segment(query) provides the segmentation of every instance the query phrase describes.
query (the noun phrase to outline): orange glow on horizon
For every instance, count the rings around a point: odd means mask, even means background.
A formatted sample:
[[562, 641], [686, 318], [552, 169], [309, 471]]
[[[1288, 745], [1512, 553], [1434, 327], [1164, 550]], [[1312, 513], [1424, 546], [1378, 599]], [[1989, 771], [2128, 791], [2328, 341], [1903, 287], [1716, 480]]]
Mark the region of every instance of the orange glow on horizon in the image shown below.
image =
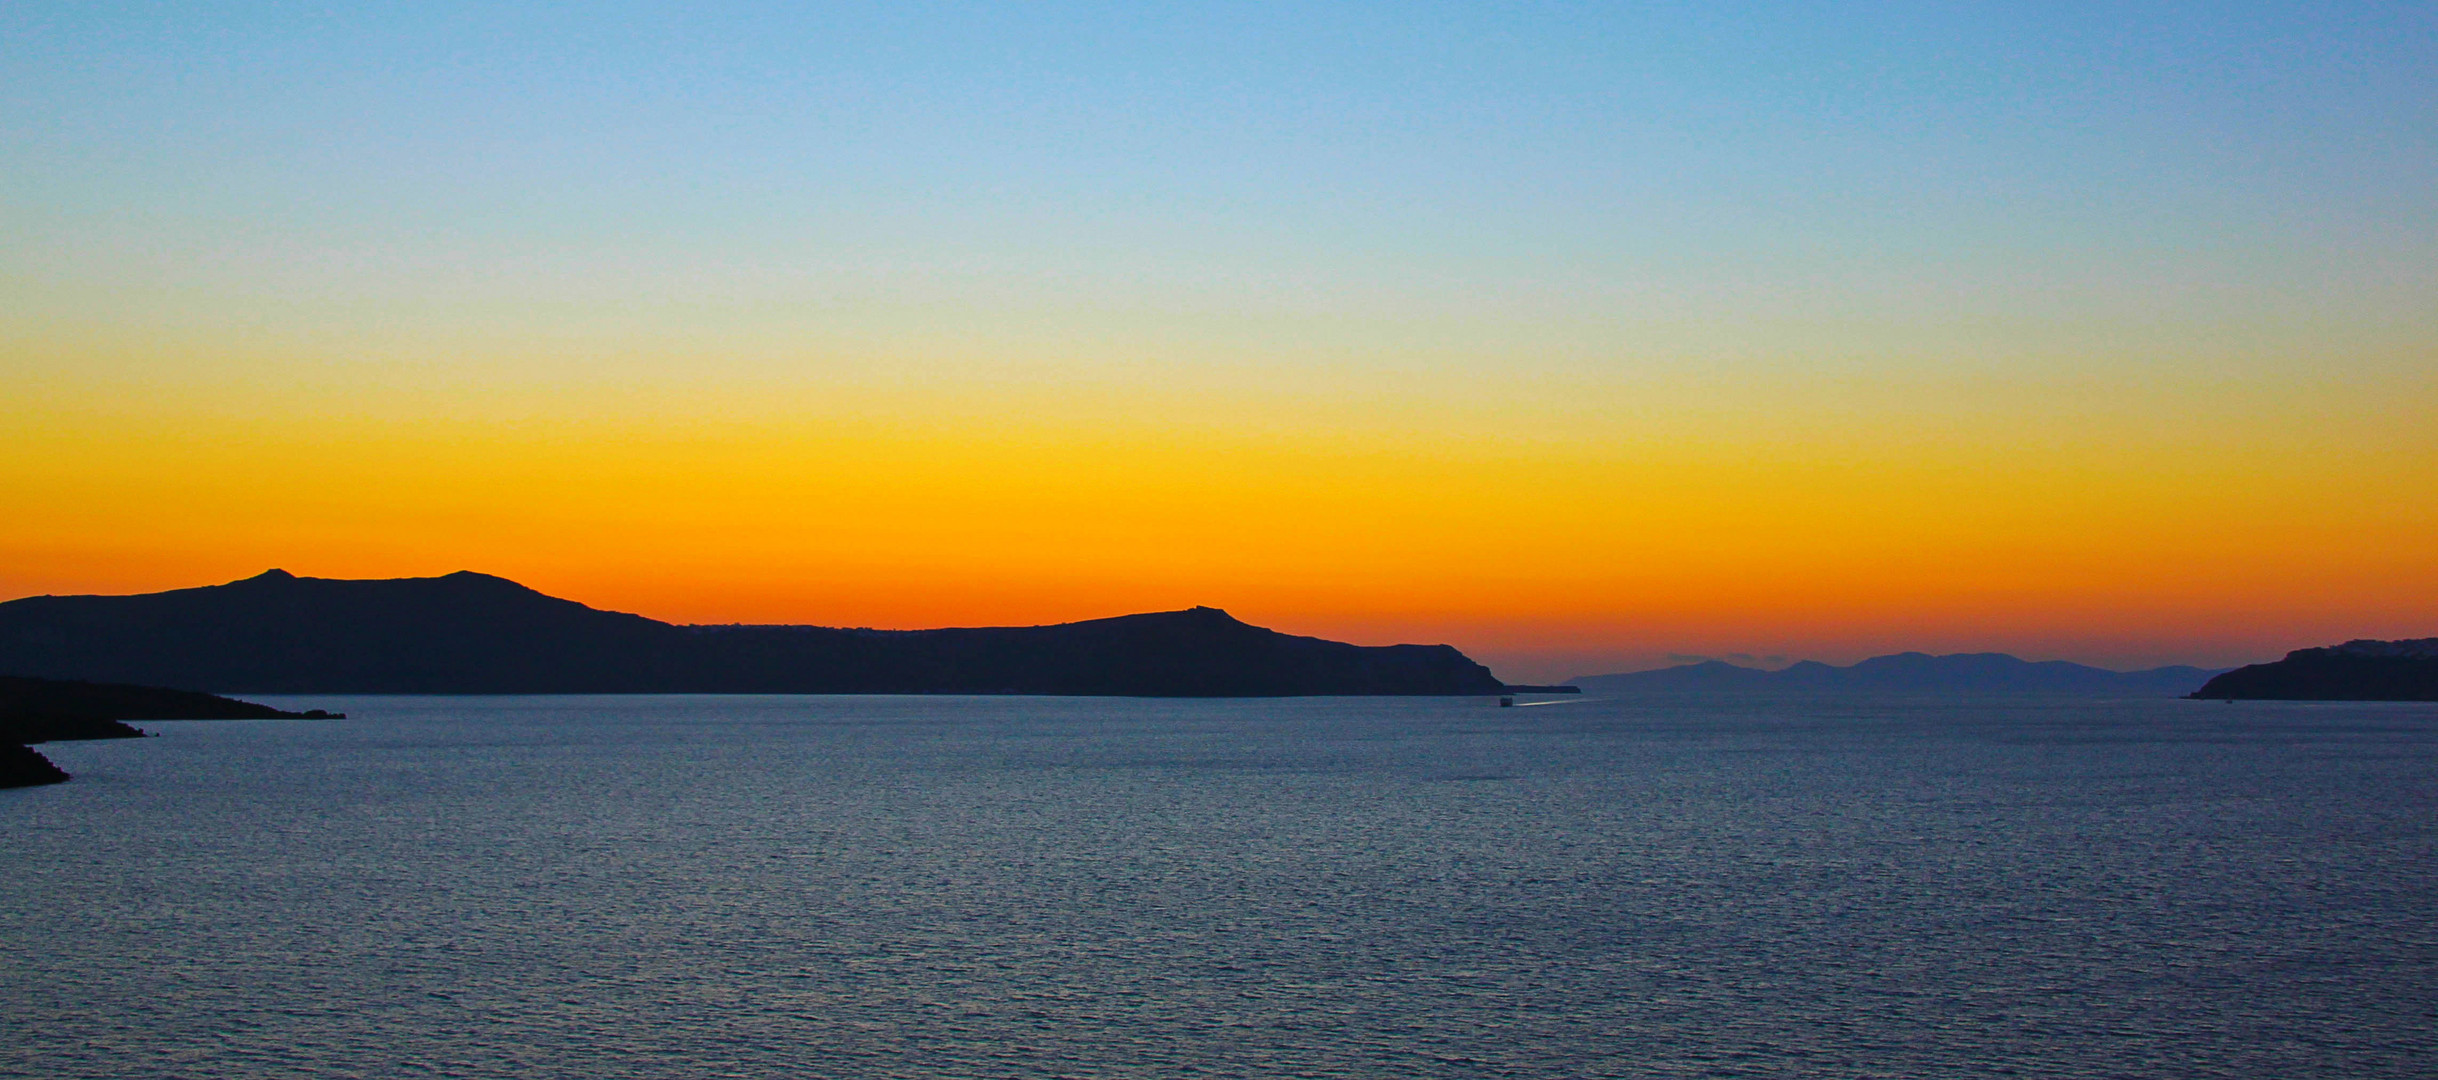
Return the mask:
[[[947, 411], [919, 422], [884, 416], [432, 420], [363, 414], [292, 422], [201, 414], [162, 402], [61, 407], [14, 416], [6, 495], [23, 513], [0, 530], [0, 593], [130, 592], [218, 583], [276, 566], [313, 577], [395, 577], [478, 569], [600, 607], [682, 622], [786, 622], [893, 627], [1042, 623], [1208, 604], [1283, 630], [1369, 642], [1446, 641], [1515, 679], [1655, 665], [1668, 653], [1770, 653], [1840, 661], [1897, 649], [1999, 650], [2101, 663], [2244, 662], [2328, 638], [2437, 633], [2438, 573], [2425, 542], [2438, 526], [2418, 483], [2434, 473], [2429, 453], [2366, 455], [2290, 439], [2272, 445], [2181, 431], [2101, 431], [2063, 438], [2001, 415], [1965, 438], [1881, 409], [1880, 425], [1705, 437], [1697, 424], [1656, 427], [1640, 439], [1532, 429], [1520, 408], [1400, 435], [1234, 430], [1209, 418], [1116, 416], [1010, 422]], [[2384, 421], [2401, 429], [2423, 414], [2409, 402]]]
[[2112, 665], [2245, 662], [2347, 638], [2438, 634], [2438, 131], [2429, 5], [2370, 5], [2339, 18], [2182, 4], [2129, 16], [2104, 5], [1808, 6], [1727, 18], [1693, 5], [1470, 5], [1424, 19], [1388, 6], [1220, 5], [1118, 20], [1099, 8], [681, 7], [611, 19], [572, 4], [433, 17], [420, 6], [41, 5], [11, 6], [0, 242], [0, 595], [167, 590], [262, 572], [377, 578], [478, 569], [582, 602], [674, 620], [921, 626], [1058, 621], [1207, 603], [1282, 629], [1360, 640], [1450, 642], [1524, 681], [1736, 652], [1842, 661], [1897, 649], [1986, 649]]

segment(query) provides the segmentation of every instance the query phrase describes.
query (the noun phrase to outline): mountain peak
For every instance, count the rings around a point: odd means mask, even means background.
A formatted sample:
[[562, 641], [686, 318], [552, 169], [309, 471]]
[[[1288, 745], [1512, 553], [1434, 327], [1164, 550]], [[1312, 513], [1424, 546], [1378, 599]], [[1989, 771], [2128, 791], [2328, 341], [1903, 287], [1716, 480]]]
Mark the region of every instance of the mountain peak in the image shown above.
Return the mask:
[[529, 587], [510, 579], [494, 575], [468, 570], [459, 570], [432, 580], [464, 584], [500, 584], [510, 586], [523, 591], [533, 591]]

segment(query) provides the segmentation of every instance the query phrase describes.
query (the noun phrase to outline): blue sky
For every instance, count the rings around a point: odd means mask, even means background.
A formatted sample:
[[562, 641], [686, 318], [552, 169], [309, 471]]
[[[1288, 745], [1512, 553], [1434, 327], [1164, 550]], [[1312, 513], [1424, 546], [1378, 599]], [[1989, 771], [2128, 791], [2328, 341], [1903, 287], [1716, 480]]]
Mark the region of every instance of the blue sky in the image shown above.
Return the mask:
[[[2438, 468], [2438, 8], [2427, 4], [229, 5], [16, 3], [0, 18], [0, 496], [39, 509], [0, 534], [1, 593], [163, 587], [287, 568], [336, 575], [479, 569], [666, 617], [897, 624], [1071, 617], [1208, 602], [1312, 632], [1483, 641], [1551, 677], [1671, 651], [1838, 656], [1940, 646], [2137, 663], [2244, 659], [2335, 636], [2413, 632], [2438, 595], [2427, 495]], [[828, 460], [914, 463], [900, 537], [833, 534], [809, 508], [865, 490]], [[1464, 507], [1511, 498], [1568, 512], [1512, 530]], [[267, 517], [332, 523], [282, 546], [231, 524]], [[296, 417], [342, 424], [338, 442], [296, 442]], [[99, 508], [190, 500], [132, 526]], [[904, 581], [959, 582], [893, 608]]]

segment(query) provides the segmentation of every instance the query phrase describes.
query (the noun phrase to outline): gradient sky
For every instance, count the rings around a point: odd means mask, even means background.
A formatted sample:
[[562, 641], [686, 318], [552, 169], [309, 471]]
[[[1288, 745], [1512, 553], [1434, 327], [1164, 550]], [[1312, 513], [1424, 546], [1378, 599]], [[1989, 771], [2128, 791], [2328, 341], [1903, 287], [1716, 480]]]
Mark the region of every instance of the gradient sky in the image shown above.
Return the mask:
[[69, 4], [19, 0], [0, 10], [0, 596], [181, 588], [279, 568], [322, 576], [406, 576], [479, 568], [592, 604], [681, 621], [788, 621], [881, 626], [1045, 622], [1207, 602], [1264, 625], [1367, 642], [1449, 641], [1516, 680], [1655, 666], [1671, 652], [1850, 659], [1897, 649], [2004, 651], [2106, 664], [2239, 663], [2347, 638], [2438, 635], [2438, 11], [2428, 3], [869, 5]]

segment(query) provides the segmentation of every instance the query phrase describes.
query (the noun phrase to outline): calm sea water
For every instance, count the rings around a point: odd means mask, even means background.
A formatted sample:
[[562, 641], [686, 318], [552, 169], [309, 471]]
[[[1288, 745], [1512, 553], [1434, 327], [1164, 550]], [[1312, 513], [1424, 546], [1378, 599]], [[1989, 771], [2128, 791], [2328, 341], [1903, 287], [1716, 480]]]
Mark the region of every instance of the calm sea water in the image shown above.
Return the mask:
[[0, 1074], [29, 1077], [2024, 1076], [2428, 1077], [2438, 1060], [2438, 707], [2134, 701], [1589, 701], [1501, 710], [1480, 699], [1191, 700], [709, 697], [281, 699], [353, 713], [347, 722], [160, 723], [160, 739], [46, 745], [74, 783], [0, 793]]

